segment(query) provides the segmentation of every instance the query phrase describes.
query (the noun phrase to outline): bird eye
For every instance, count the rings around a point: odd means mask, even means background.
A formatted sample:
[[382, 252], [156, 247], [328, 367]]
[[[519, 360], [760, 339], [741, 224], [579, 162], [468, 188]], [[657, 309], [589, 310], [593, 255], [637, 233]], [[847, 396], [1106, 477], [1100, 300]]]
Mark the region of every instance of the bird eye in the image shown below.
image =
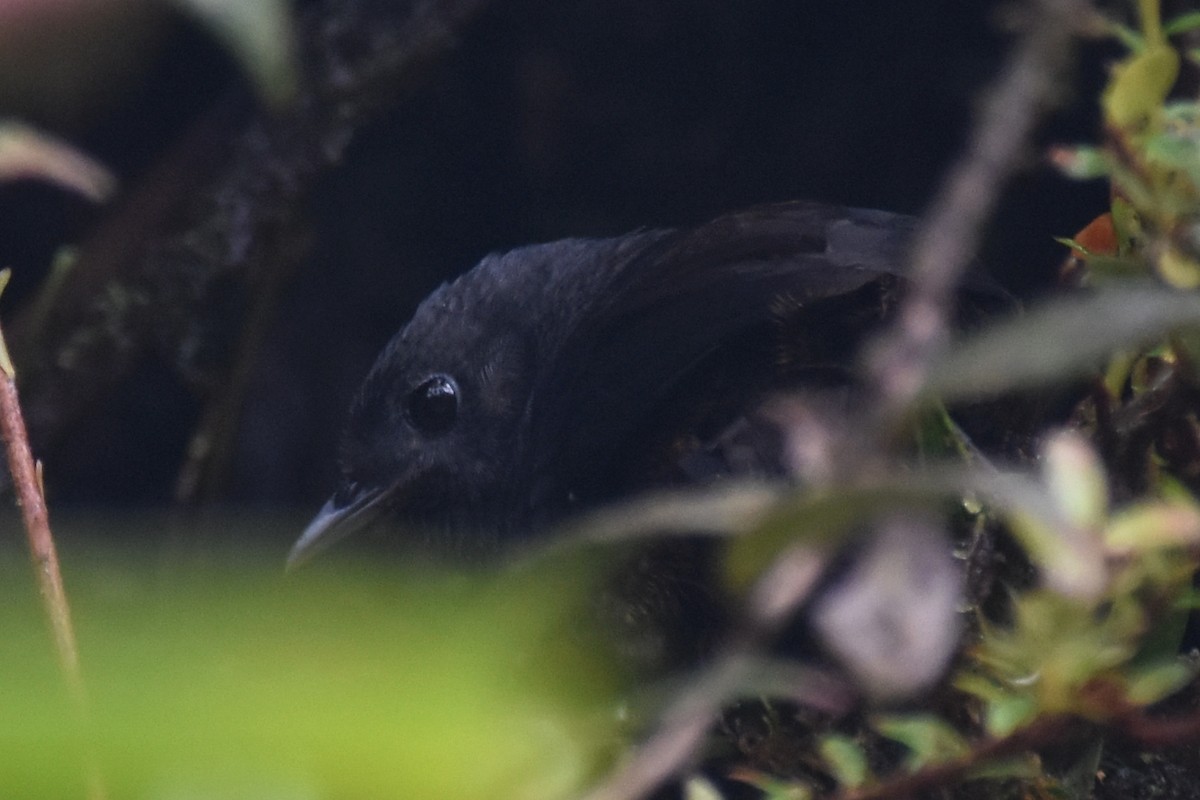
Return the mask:
[[452, 428], [456, 421], [458, 408], [458, 388], [452, 379], [443, 375], [435, 375], [425, 380], [409, 394], [406, 400], [405, 411], [411, 424], [424, 434], [432, 436], [443, 434]]

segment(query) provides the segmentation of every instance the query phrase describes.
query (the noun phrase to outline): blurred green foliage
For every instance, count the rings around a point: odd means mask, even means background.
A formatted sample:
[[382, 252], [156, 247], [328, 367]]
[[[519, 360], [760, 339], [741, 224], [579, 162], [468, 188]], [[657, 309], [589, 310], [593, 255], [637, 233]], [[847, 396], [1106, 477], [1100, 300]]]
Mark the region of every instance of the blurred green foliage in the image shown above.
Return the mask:
[[[1009, 601], [995, 618], [971, 607], [974, 629], [951, 680], [962, 712], [952, 721], [927, 709], [867, 717], [858, 733], [821, 732], [808, 754], [842, 790], [856, 790], [952, 761], [970, 764], [970, 775], [1046, 781], [1034, 756], [972, 762], [982, 744], [1018, 734], [1057, 714], [1115, 726], [1192, 681], [1195, 668], [1176, 653], [1200, 551], [1200, 509], [1159, 452], [1152, 453], [1135, 501], [1115, 503], [1108, 487], [1129, 477], [1107, 470], [1082, 436], [1055, 436], [1043, 442], [1040, 474], [980, 466], [936, 405], [938, 424], [919, 428], [920, 468], [906, 463], [880, 478], [801, 490], [756, 486], [638, 506], [592, 520], [591, 541], [500, 568], [454, 571], [426, 565], [329, 559], [296, 576], [283, 576], [280, 559], [253, 556], [166, 568], [113, 548], [63, 548], [89, 698], [84, 719], [59, 678], [27, 564], [15, 557], [0, 561], [0, 792], [25, 798], [83, 796], [92, 761], [113, 797], [433, 798], [546, 800], [575, 796], [616, 762], [631, 737], [623, 718], [631, 682], [618, 665], [615, 645], [596, 629], [594, 607], [610, 560], [596, 557], [595, 539], [620, 538], [634, 529], [688, 529], [701, 520], [735, 538], [723, 563], [729, 589], [751, 607], [782, 561], [807, 548], [811, 586], [856, 531], [895, 511], [964, 511], [975, 526], [1005, 528], [1032, 563], [1032, 585], [1002, 585]], [[1099, 290], [1051, 303], [960, 343], [935, 368], [921, 402], [974, 400], [1097, 374], [1118, 408], [1160, 388], [1151, 361], [1186, 372], [1191, 383], [1200, 305], [1191, 290], [1200, 285], [1200, 104], [1170, 99], [1181, 65], [1198, 54], [1177, 49], [1170, 37], [1200, 26], [1197, 12], [1163, 22], [1156, 0], [1140, 0], [1140, 29], [1109, 25], [1129, 49], [1100, 100], [1106, 127], [1104, 144], [1060, 152], [1060, 162], [1078, 177], [1106, 177], [1112, 182], [1114, 243], [1107, 250], [1067, 238], [1087, 266], [1079, 282]], [[177, 0], [230, 46], [267, 100], [280, 102], [295, 88], [287, 3]], [[48, 140], [11, 125], [0, 128], [0, 166], [94, 189], [100, 174]], [[752, 779], [772, 797], [811, 797], [818, 782], [761, 775]], [[891, 775], [878, 770], [871, 743], [880, 737], [902, 748]], [[715, 796], [712, 784], [694, 781], [691, 796]]]
[[286, 578], [277, 559], [168, 570], [105, 549], [69, 557], [67, 570], [89, 695], [89, 721], [79, 721], [57, 675], [26, 563], [4, 562], [0, 616], [0, 791], [12, 797], [83, 797], [84, 764], [90, 750], [112, 797], [339, 797], [568, 798], [609, 763], [623, 742], [618, 712], [622, 682], [607, 646], [583, 620], [596, 571], [563, 556], [507, 569], [471, 573], [334, 561]]

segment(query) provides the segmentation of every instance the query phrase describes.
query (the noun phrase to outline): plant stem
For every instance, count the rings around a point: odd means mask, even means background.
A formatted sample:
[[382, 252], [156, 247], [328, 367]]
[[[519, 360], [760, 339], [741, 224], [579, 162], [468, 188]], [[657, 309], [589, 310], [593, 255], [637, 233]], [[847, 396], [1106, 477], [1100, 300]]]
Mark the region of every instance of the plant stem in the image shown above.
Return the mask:
[[1138, 6], [1142, 31], [1146, 44], [1150, 46], [1162, 43], [1165, 39], [1161, 21], [1161, 12], [1159, 0], [1138, 0]]
[[1069, 63], [1073, 39], [1091, 7], [1081, 0], [1034, 0], [1028, 4], [1024, 31], [998, 80], [986, 96], [966, 151], [950, 171], [924, 220], [911, 252], [912, 284], [895, 323], [868, 358], [868, 367], [879, 405], [881, 427], [886, 430], [905, 418], [923, 388], [930, 368], [946, 344], [954, 289], [974, 254], [979, 239], [1006, 181], [1022, 165], [1034, 127], [1060, 88], [1060, 76]]
[[[86, 695], [71, 616], [59, 565], [57, 553], [50, 527], [44, 495], [41, 468], [33, 458], [20, 406], [13, 366], [0, 328], [0, 433], [5, 443], [8, 463], [22, 517], [39, 590], [52, 633], [60, 668], [68, 690], [82, 719], [86, 721]], [[105, 795], [94, 760], [89, 755], [88, 773], [89, 789], [88, 796], [95, 800]], [[10, 269], [0, 270], [0, 293], [8, 281]]]

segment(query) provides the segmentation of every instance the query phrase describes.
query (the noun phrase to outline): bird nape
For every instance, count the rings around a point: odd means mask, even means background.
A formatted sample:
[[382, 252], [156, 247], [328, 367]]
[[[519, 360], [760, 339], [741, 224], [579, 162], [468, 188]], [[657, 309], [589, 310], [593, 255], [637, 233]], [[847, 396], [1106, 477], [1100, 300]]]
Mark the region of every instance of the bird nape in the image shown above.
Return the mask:
[[[354, 400], [342, 443], [342, 484], [294, 546], [288, 560], [294, 567], [335, 542], [380, 520], [418, 552], [477, 559], [530, 539], [572, 514], [646, 490], [709, 480], [728, 474], [779, 474], [784, 470], [774, 437], [746, 435], [747, 422], [769, 397], [791, 390], [828, 390], [843, 396], [853, 393], [857, 347], [888, 318], [902, 289], [914, 219], [904, 215], [799, 202], [759, 207], [688, 228], [640, 232], [609, 239], [569, 239], [487, 256], [470, 271], [433, 292], [380, 354]], [[973, 278], [962, 293], [959, 314], [968, 321], [1010, 301], [987, 280]]]

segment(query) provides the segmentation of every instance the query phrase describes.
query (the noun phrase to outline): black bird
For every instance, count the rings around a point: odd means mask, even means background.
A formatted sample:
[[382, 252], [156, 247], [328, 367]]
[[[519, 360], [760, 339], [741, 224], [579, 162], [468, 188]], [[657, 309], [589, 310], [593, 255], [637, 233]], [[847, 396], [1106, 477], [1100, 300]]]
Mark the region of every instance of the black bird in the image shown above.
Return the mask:
[[[348, 535], [366, 529], [417, 554], [480, 560], [535, 542], [565, 517], [642, 491], [753, 473], [797, 477], [772, 411], [781, 393], [801, 391], [816, 415], [851, 420], [857, 398], [855, 361], [862, 342], [887, 323], [905, 286], [904, 272], [915, 219], [885, 212], [793, 203], [754, 208], [686, 229], [644, 231], [609, 239], [571, 239], [490, 255], [468, 273], [436, 290], [383, 350], [353, 402], [343, 441], [341, 486], [290, 551], [293, 566]], [[781, 655], [837, 665], [864, 697], [891, 700], [927, 689], [948, 663], [958, 640], [961, 587], [941, 526], [902, 518], [877, 521], [825, 570], [826, 576], [770, 646]], [[695, 666], [737, 630], [737, 604], [722, 596], [717, 547], [705, 537], [649, 537], [608, 560], [599, 591], [588, 591], [585, 627], [606, 633], [621, 666], [643, 679]], [[813, 741], [803, 724], [759, 753], [738, 730], [756, 730], [767, 712], [754, 704], [730, 710], [721, 726], [753, 770], [777, 770], [774, 752], [802, 752]], [[1008, 304], [1008, 297], [984, 281], [960, 293], [960, 324]], [[723, 780], [723, 767], [712, 776], [734, 796], [752, 796]], [[675, 786], [654, 797], [683, 796]]]
[[[748, 412], [773, 393], [792, 388], [851, 387], [855, 352], [865, 336], [886, 320], [899, 294], [915, 219], [893, 213], [789, 202], [731, 214], [692, 228], [644, 231], [609, 239], [569, 239], [487, 256], [477, 267], [432, 293], [382, 352], [353, 402], [342, 446], [343, 483], [290, 551], [293, 566], [342, 538], [383, 518], [420, 550], [475, 559], [529, 539], [568, 515], [636, 492], [747, 468], [729, 438]], [[778, 454], [752, 453], [751, 468], [775, 470]]]

